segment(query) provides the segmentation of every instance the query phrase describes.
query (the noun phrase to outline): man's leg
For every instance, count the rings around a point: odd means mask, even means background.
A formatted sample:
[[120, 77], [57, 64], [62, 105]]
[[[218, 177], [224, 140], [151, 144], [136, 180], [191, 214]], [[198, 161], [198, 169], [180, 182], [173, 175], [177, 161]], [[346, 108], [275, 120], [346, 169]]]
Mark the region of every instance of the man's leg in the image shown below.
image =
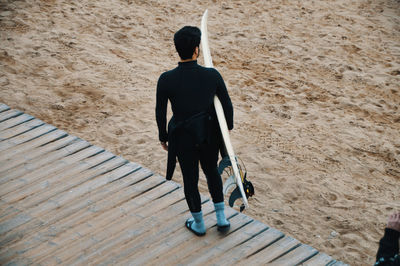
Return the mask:
[[201, 200], [200, 195], [198, 190], [199, 170], [198, 166], [199, 160], [199, 156], [197, 151], [193, 149], [183, 149], [178, 151], [178, 159], [182, 172], [184, 184], [184, 191], [186, 200], [189, 208], [193, 217], [186, 221], [186, 226], [194, 233], [199, 236], [204, 235], [206, 230], [201, 209]]
[[180, 150], [177, 155], [178, 159], [181, 169], [183, 177], [184, 187], [184, 191], [187, 203], [189, 208], [191, 212], [197, 212], [201, 211], [201, 202], [200, 195], [198, 189], [199, 174], [198, 161], [199, 163], [198, 153], [194, 150]]
[[213, 200], [216, 213], [218, 229], [220, 231], [227, 231], [230, 227], [230, 223], [226, 218], [224, 212], [224, 199], [223, 190], [222, 179], [217, 169], [218, 153], [218, 148], [211, 145], [209, 145], [200, 150], [200, 163], [204, 173], [206, 175], [209, 191]]

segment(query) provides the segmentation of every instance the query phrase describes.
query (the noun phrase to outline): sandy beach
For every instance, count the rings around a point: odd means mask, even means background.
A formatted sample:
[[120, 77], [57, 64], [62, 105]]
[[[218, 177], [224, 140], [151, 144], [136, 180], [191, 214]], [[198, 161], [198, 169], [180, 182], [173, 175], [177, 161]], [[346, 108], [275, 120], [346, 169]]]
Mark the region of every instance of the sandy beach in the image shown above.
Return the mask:
[[[175, 67], [179, 59], [172, 42], [174, 32], [185, 25], [199, 26], [203, 11], [209, 9], [209, 41], [214, 64], [225, 79], [235, 109], [235, 129], [230, 133], [235, 150], [247, 167], [248, 177], [255, 187], [256, 194], [249, 202], [251, 207], [247, 214], [315, 248], [351, 265], [372, 265], [388, 215], [400, 209], [400, 4], [399, 0], [265, 1], [167, 1], [117, 0], [82, 1], [28, 0], [24, 1], [0, 1], [0, 101], [132, 161], [139, 163], [161, 175], [165, 175], [167, 155], [159, 144], [154, 112], [156, 83], [160, 73]], [[208, 196], [205, 178], [201, 175], [200, 190]], [[175, 181], [183, 183], [179, 169], [174, 176]]]

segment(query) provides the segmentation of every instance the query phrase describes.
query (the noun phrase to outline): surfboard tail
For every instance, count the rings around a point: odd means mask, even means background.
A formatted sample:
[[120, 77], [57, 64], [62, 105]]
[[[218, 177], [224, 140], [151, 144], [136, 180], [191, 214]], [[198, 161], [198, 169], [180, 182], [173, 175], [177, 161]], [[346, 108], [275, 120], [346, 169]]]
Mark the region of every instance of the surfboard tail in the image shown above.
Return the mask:
[[[235, 176], [233, 174], [233, 169], [230, 160], [228, 156], [225, 156], [220, 162], [218, 168], [220, 174], [224, 173], [229, 176], [226, 180], [223, 185], [223, 192], [225, 196], [229, 195], [228, 202], [230, 207], [239, 206], [241, 212], [247, 207], [243, 202], [240, 206], [235, 204], [236, 200], [244, 198], [237, 183]], [[242, 161], [237, 156], [235, 159], [238, 165], [241, 182], [244, 192], [246, 199], [247, 199], [254, 195], [255, 191], [254, 192], [254, 187], [251, 182], [247, 180], [247, 172]]]

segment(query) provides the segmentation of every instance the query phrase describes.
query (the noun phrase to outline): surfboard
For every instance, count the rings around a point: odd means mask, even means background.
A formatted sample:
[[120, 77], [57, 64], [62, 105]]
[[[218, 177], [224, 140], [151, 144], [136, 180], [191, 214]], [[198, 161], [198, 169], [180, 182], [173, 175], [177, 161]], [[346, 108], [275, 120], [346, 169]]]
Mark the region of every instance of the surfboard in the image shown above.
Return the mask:
[[[227, 124], [222, 105], [220, 101], [216, 95], [214, 98], [214, 104], [217, 116], [218, 121], [221, 131], [223, 139], [231, 164], [233, 171], [234, 180], [236, 181], [236, 184], [239, 189], [245, 209], [249, 208], [247, 198], [243, 186], [242, 179], [239, 172], [239, 169], [236, 158], [230, 138]], [[207, 9], [202, 16], [201, 25], [202, 38], [201, 42], [204, 61], [205, 67], [213, 68], [213, 64], [209, 47], [208, 40], [207, 23], [208, 13]], [[228, 182], [232, 182], [232, 180], [228, 180]]]

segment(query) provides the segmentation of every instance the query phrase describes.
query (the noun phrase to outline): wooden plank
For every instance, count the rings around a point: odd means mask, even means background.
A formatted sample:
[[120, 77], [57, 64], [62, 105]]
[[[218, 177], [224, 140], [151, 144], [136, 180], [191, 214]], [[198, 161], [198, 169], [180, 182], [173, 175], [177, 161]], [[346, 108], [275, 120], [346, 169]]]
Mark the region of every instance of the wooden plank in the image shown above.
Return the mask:
[[136, 210], [134, 213], [121, 217], [108, 225], [106, 230], [101, 230], [99, 231], [93, 230], [86, 236], [81, 238], [77, 244], [72, 243], [63, 250], [57, 250], [57, 252], [52, 255], [57, 257], [57, 260], [60, 260], [64, 263], [69, 264], [68, 261], [73, 262], [82, 255], [82, 252], [86, 252], [95, 245], [107, 240], [112, 236], [118, 235], [120, 232], [125, 233], [134, 227], [136, 227], [138, 222], [142, 222], [145, 218], [150, 216], [154, 213], [164, 210], [175, 203], [183, 200], [184, 194], [180, 191], [176, 191], [165, 195]]
[[[213, 241], [208, 245], [206, 245], [199, 250], [194, 253], [186, 253], [189, 254], [182, 262], [183, 263], [192, 263], [197, 264], [206, 263], [213, 258], [225, 253], [230, 249], [239, 244], [246, 241], [251, 238], [268, 228], [267, 226], [257, 221], [252, 221], [252, 222], [242, 227], [223, 238], [220, 238]], [[241, 214], [233, 218], [241, 218], [242, 225], [249, 217]], [[177, 258], [177, 262], [179, 262], [179, 258]]]
[[324, 266], [335, 260], [332, 257], [324, 253], [318, 253], [318, 254], [314, 256], [302, 263], [302, 265], [307, 266]]
[[[145, 168], [142, 168], [137, 171], [130, 174], [122, 179], [118, 179], [112, 182], [88, 192], [89, 195], [86, 194], [82, 196], [90, 199], [82, 202], [81, 198], [77, 198], [67, 204], [63, 205], [63, 212], [57, 211], [56, 217], [52, 216], [50, 212], [48, 216], [44, 215], [50, 223], [54, 223], [54, 226], [61, 228], [64, 227], [69, 227], [74, 224], [82, 223], [87, 215], [89, 210], [91, 214], [90, 215], [93, 219], [93, 214], [99, 214], [113, 208], [126, 201], [140, 194], [153, 189], [165, 182], [165, 179], [152, 175], [151, 171]], [[70, 216], [73, 215], [76, 219]]]
[[2, 219], [7, 216], [11, 214], [20, 211], [14, 207], [8, 204], [4, 201], [1, 198], [0, 200], [0, 219]]
[[[67, 136], [60, 138], [58, 137], [63, 136], [61, 131], [55, 131], [44, 135], [36, 140], [36, 145], [45, 142], [47, 145], [40, 146], [35, 148], [35, 145], [31, 145], [34, 147], [29, 147], [30, 142], [22, 144], [20, 144], [26, 146], [25, 147], [13, 150], [13, 152], [7, 153], [0, 157], [0, 173], [4, 173], [23, 164], [29, 163], [31, 161], [38, 158], [43, 155], [56, 150], [64, 147], [78, 139], [72, 136]], [[51, 141], [51, 143], [46, 143]]]
[[[106, 197], [108, 192], [113, 190], [101, 190], [102, 194], [99, 198], [95, 196], [100, 193], [95, 188], [87, 191], [89, 194], [87, 201], [85, 198], [79, 197], [71, 201], [71, 203], [63, 205], [63, 208], [58, 210], [56, 213], [52, 212], [48, 214], [44, 213], [41, 214], [40, 218], [50, 224], [67, 216], [76, 213], [79, 209], [84, 208], [91, 205], [96, 203], [96, 200]], [[93, 168], [92, 171], [88, 171], [83, 175], [79, 175], [78, 178], [81, 177], [83, 181], [102, 176], [103, 175], [108, 177], [116, 173], [112, 171], [120, 167], [121, 165], [126, 164], [126, 160], [119, 157], [117, 157], [105, 162], [99, 166]], [[23, 228], [19, 228], [20, 231], [29, 232], [27, 231], [34, 233], [39, 225], [33, 224], [25, 224]], [[0, 222], [2, 222], [5, 220], [1, 217]], [[24, 210], [29, 211], [28, 208]], [[18, 203], [13, 205], [19, 205]], [[10, 217], [5, 217], [8, 219]], [[52, 201], [51, 199], [48, 200]]]
[[[136, 182], [144, 179], [153, 174], [150, 171], [142, 168], [138, 165], [134, 164], [129, 164], [122, 158], [116, 157], [86, 171], [67, 181], [65, 186], [61, 189], [53, 191], [48, 195], [48, 200], [55, 201], [56, 198], [58, 202], [63, 192], [71, 198], [71, 200], [62, 202], [63, 209], [56, 212], [56, 214], [49, 214], [48, 218], [46, 213], [40, 213], [41, 217], [47, 217], [46, 220], [53, 222], [77, 211], [82, 208], [95, 204], [96, 201], [108, 196], [107, 193], [118, 192], [118, 189], [122, 189], [130, 184], [127, 182], [123, 182], [117, 179], [124, 177], [123, 180], [130, 180], [130, 182]], [[31, 200], [41, 204], [40, 197], [33, 197]], [[30, 208], [35, 204], [31, 204], [23, 207]], [[82, 202], [85, 197], [89, 198], [87, 202]], [[104, 186], [109, 185], [112, 181], [113, 185], [106, 188]], [[118, 183], [123, 183], [122, 185]]]
[[[22, 262], [23, 261], [27, 261], [26, 258], [23, 258], [21, 253], [19, 251], [15, 250], [14, 249], [13, 256], [19, 266]], [[4, 245], [2, 244], [3, 240], [3, 234], [0, 238], [1, 247], [0, 252], [3, 253], [7, 250], [9, 249], [9, 247], [8, 245]], [[7, 259], [4, 257], [0, 256], [0, 265], [6, 265], [7, 263], [6, 264]], [[18, 236], [23, 239], [23, 235], [19, 234]], [[22, 214], [21, 217], [22, 218], [23, 218]], [[24, 222], [24, 220], [21, 221]], [[10, 225], [13, 226], [15, 225]], [[0, 227], [1, 229], [1, 225]], [[43, 222], [42, 223], [43, 225]]]
[[[51, 219], [53, 215], [58, 214], [58, 209], [53, 209], [57, 212], [52, 211], [42, 216], [36, 216], [40, 219], [39, 224], [37, 220], [32, 220], [30, 226], [26, 226], [30, 223], [23, 224], [23, 226], [18, 228], [18, 235], [22, 234], [25, 235], [24, 239], [17, 243], [19, 239], [12, 239], [12, 232], [7, 236], [6, 234], [6, 241], [2, 240], [2, 245], [6, 244], [12, 250], [28, 250], [37, 245], [45, 241], [50, 240], [60, 234], [72, 228], [76, 224], [82, 224], [101, 214], [101, 211], [108, 211], [128, 198], [136, 196], [143, 192], [144, 190], [135, 192], [132, 188], [128, 191], [121, 191], [126, 197], [122, 197], [118, 194], [105, 196], [97, 203], [90, 200], [83, 204], [73, 207], [69, 204], [62, 205], [64, 211], [64, 216], [60, 215], [56, 218]], [[145, 182], [140, 186], [144, 189], [148, 189], [152, 186], [156, 185], [160, 183], [160, 179], [158, 179], [157, 183], [151, 182]], [[0, 256], [5, 258], [14, 254], [9, 252], [3, 253]], [[142, 178], [139, 173], [130, 178], [134, 179], [138, 179]], [[17, 240], [13, 243], [10, 243], [11, 240]], [[75, 199], [75, 205], [78, 203]]]
[[8, 119], [18, 116], [22, 114], [22, 112], [18, 110], [11, 109], [9, 110], [5, 110], [7, 111], [0, 112], [0, 122], [2, 122]]
[[113, 180], [109, 178], [118, 178], [122, 175], [125, 175], [133, 172], [140, 167], [136, 164], [126, 164], [112, 172], [111, 175], [103, 176], [94, 180], [90, 179], [89, 181], [84, 183], [80, 186], [75, 187], [59, 193], [49, 199], [42, 200], [41, 195], [38, 195], [40, 201], [35, 204], [29, 205], [30, 209], [26, 211], [32, 216], [35, 217], [40, 217], [46, 213], [51, 211], [65, 204], [71, 199], [75, 197], [79, 197], [89, 191], [93, 188], [101, 186]]
[[65, 264], [82, 264], [82, 265], [91, 263], [95, 260], [104, 260], [119, 255], [117, 254], [123, 250], [122, 246], [127, 246], [129, 242], [138, 242], [131, 239], [141, 237], [150, 231], [153, 234], [161, 229], [160, 227], [164, 226], [166, 222], [183, 213], [188, 211], [188, 207], [186, 201], [183, 199], [179, 201], [159, 212], [156, 215], [148, 216], [135, 225], [126, 230], [122, 231], [103, 241], [91, 246], [87, 249], [82, 251], [83, 254], [77, 254], [77, 256], [72, 257], [65, 261]]
[[346, 264], [340, 261], [335, 261], [332, 265], [330, 262], [329, 266], [344, 266], [349, 264]]
[[32, 219], [33, 218], [29, 215], [25, 213], [20, 213], [12, 219], [0, 224], [0, 234], [3, 234], [8, 231]]
[[[123, 260], [121, 263], [131, 263], [137, 265], [141, 265], [145, 263], [149, 263], [151, 259], [160, 257], [165, 255], [166, 253], [171, 254], [180, 250], [179, 248], [188, 247], [188, 242], [193, 242], [193, 240], [198, 240], [191, 244], [193, 244], [199, 241], [204, 242], [210, 244], [213, 240], [207, 241], [207, 239], [211, 239], [215, 236], [220, 238], [222, 236], [218, 233], [208, 233], [200, 239], [187, 229], [184, 225], [185, 219], [180, 221], [180, 223], [177, 227], [178, 230], [175, 232], [170, 232], [167, 236], [162, 237], [158, 234], [151, 237], [152, 243], [139, 253], [133, 253]], [[206, 215], [204, 215], [204, 221], [206, 225], [206, 228], [210, 228], [215, 227], [216, 224], [215, 213], [213, 212]], [[230, 219], [231, 223], [231, 227], [232, 231], [243, 225], [243, 221], [238, 221], [235, 216]], [[190, 213], [186, 216], [190, 217]], [[212, 211], [214, 206], [211, 206]], [[246, 218], [251, 220], [250, 218], [246, 217]], [[212, 229], [208, 230], [212, 232]], [[190, 252], [194, 252], [193, 250]]]
[[[145, 236], [148, 233], [150, 237], [156, 231], [163, 229], [171, 223], [171, 220], [177, 219], [176, 215], [171, 215], [172, 219], [166, 218], [174, 211], [179, 212], [178, 216], [183, 214], [187, 212], [187, 208], [186, 201], [182, 201], [183, 199], [183, 194], [181, 190], [177, 190], [177, 194], [181, 195], [182, 200], [179, 200], [180, 204], [183, 204], [184, 211], [180, 210], [177, 206], [173, 205], [163, 209], [157, 212], [154, 211], [154, 205], [157, 206], [156, 202], [151, 203], [151, 208], [148, 209], [153, 213], [153, 216], [147, 214], [143, 214], [136, 212], [136, 216], [140, 217], [142, 219], [140, 224], [138, 224], [133, 228], [128, 225], [130, 229], [123, 230], [118, 233], [113, 233], [113, 243], [102, 243], [93, 251], [96, 253], [96, 257], [98, 259], [100, 246], [108, 246], [106, 252], [113, 252], [112, 246], [115, 245], [114, 247], [117, 252], [121, 251], [121, 242], [125, 245], [128, 241], [132, 243], [138, 243], [138, 238], [144, 238], [148, 240], [149, 238]], [[126, 231], [133, 231], [133, 235], [126, 239]], [[155, 226], [150, 226], [148, 222], [143, 220], [150, 219], [150, 222]], [[133, 246], [130, 244], [126, 244], [130, 247]], [[85, 251], [85, 255], [90, 252]], [[162, 214], [165, 213], [166, 217]], [[158, 216], [161, 219], [157, 219]]]
[[[28, 183], [29, 177], [42, 173], [42, 175], [48, 175], [48, 172], [44, 173], [42, 171], [57, 170], [67, 164], [65, 160], [69, 161], [66, 159], [71, 155], [80, 155], [83, 153], [77, 154], [90, 147], [89, 143], [83, 140], [79, 139], [75, 139], [67, 145], [59, 149], [41, 156], [18, 166], [14, 168], [1, 173], [1, 177], [0, 180], [12, 180], [18, 178], [28, 178], [24, 183]], [[58, 169], [53, 167], [58, 166]], [[92, 151], [93, 149], [88, 150]]]
[[274, 261], [270, 264], [273, 265], [277, 265], [275, 266], [282, 265], [298, 265], [317, 254], [318, 252], [317, 250], [307, 245], [303, 244], [302, 245], [298, 247]]
[[0, 141], [0, 152], [2, 152], [15, 146], [20, 144], [34, 139], [40, 136], [56, 129], [54, 126], [48, 125], [47, 124], [42, 126], [26, 132], [22, 134], [4, 141]]
[[[147, 252], [142, 252], [141, 258], [134, 258], [130, 257], [130, 260], [135, 261], [140, 264], [146, 262], [155, 265], [159, 262], [158, 258], [162, 258], [161, 260], [163, 264], [174, 264], [175, 257], [182, 258], [188, 254], [186, 253], [196, 253], [198, 249], [199, 249], [205, 245], [210, 245], [213, 241], [222, 237], [227, 234], [219, 234], [216, 230], [216, 221], [215, 212], [211, 212], [204, 216], [204, 221], [208, 229], [205, 237], [199, 239], [184, 226], [185, 219], [180, 220], [179, 231], [175, 232], [175, 233], [160, 237], [160, 235], [154, 236], [149, 236], [154, 243], [150, 246], [146, 248]], [[228, 234], [236, 230], [243, 225], [243, 221], [236, 216], [237, 212], [230, 208], [225, 212], [230, 219], [231, 225], [231, 230], [227, 233]], [[176, 234], [181, 234], [182, 230], [185, 234], [179, 242], [174, 236]], [[168, 254], [163, 255], [167, 246], [168, 248]], [[211, 206], [211, 210], [213, 210], [213, 206]], [[190, 213], [186, 215], [190, 217]], [[189, 247], [190, 251], [187, 251]]]
[[27, 114], [23, 114], [16, 117], [0, 122], [0, 131], [13, 127], [20, 124], [34, 119], [35, 118]]
[[[53, 255], [57, 251], [62, 251], [62, 248], [71, 243], [77, 244], [80, 239], [91, 233], [105, 230], [110, 226], [110, 224], [120, 219], [124, 216], [130, 215], [134, 216], [137, 209], [144, 206], [150, 213], [152, 209], [146, 206], [154, 200], [166, 194], [169, 194], [177, 189], [177, 185], [170, 182], [166, 182], [154, 189], [140, 194], [134, 198], [130, 198], [116, 208], [114, 208], [95, 217], [87, 222], [78, 224], [52, 239], [50, 243], [44, 243], [28, 251], [25, 255], [37, 263], [41, 264], [45, 261], [56, 259]], [[174, 192], [178, 194], [183, 192]]]
[[49, 143], [57, 140], [61, 138], [69, 136], [69, 137], [78, 138], [76, 137], [70, 136], [64, 131], [56, 129], [56, 130], [49, 131], [46, 133], [39, 136], [38, 137], [26, 142], [18, 144], [7, 149], [2, 151], [0, 154], [0, 161], [2, 161], [13, 157], [14, 156], [29, 152]]
[[[34, 183], [31, 183], [31, 185], [16, 190], [12, 193], [9, 193], [2, 196], [2, 199], [8, 203], [12, 204], [14, 202], [24, 198], [28, 198], [25, 200], [27, 201], [26, 205], [35, 206], [36, 206], [41, 202], [42, 202], [49, 199], [47, 198], [43, 198], [48, 195], [46, 192], [41, 193], [40, 194], [41, 190], [46, 190], [46, 186], [43, 186], [41, 183], [39, 188], [36, 187]], [[36, 202], [32, 202], [31, 203], [32, 199], [28, 197], [32, 192], [32, 190], [35, 191], [35, 189], [39, 191], [38, 195], [40, 196], [40, 201]], [[61, 172], [63, 174], [71, 172], [75, 173], [76, 175], [76, 171], [72, 172], [77, 169], [78, 168], [70, 167], [67, 172], [66, 170]], [[9, 220], [18, 219], [19, 214], [15, 216], [17, 217], [7, 217], [5, 218]], [[18, 204], [18, 208], [20, 208], [24, 209], [23, 203], [19, 202]], [[15, 226], [19, 226], [21, 224], [15, 223]], [[53, 204], [57, 204], [57, 202], [52, 202]], [[87, 167], [90, 167], [90, 164], [88, 164]], [[28, 217], [25, 214], [24, 217]], [[89, 149], [93, 147], [88, 148]], [[97, 148], [100, 149], [102, 148]], [[70, 192], [72, 191], [67, 191]]]
[[44, 122], [40, 120], [36, 119], [32, 119], [34, 120], [31, 120], [11, 128], [0, 131], [0, 141], [4, 141], [5, 140], [21, 134], [23, 133], [31, 130], [42, 125], [44, 125]]
[[48, 148], [53, 151], [38, 156], [28, 161], [25, 161], [25, 156], [18, 157], [9, 164], [14, 167], [8, 168], [7, 166], [3, 166], [0, 172], [0, 184], [6, 183], [16, 179], [17, 178], [26, 176], [36, 170], [37, 171], [43, 167], [54, 164], [60, 159], [74, 152], [89, 146], [87, 142], [81, 140], [75, 137], [68, 136], [60, 140], [49, 144]]
[[[63, 205], [62, 211], [58, 211], [57, 214], [58, 215], [50, 214], [47, 216], [43, 214], [39, 217], [43, 220], [46, 220], [46, 224], [49, 224], [62, 218], [70, 214], [74, 213], [82, 207], [79, 206], [74, 206], [74, 204], [70, 203], [72, 204]], [[116, 181], [112, 183], [114, 184], [119, 183], [124, 184], [119, 186], [114, 186], [116, 191], [117, 191], [125, 186], [129, 186], [132, 185], [132, 182], [137, 182], [147, 177], [152, 174], [150, 170], [142, 168], [140, 171], [134, 173], [134, 179], [131, 175], [125, 178]], [[91, 195], [90, 199], [86, 202], [81, 199], [75, 199], [75, 203], [82, 205], [83, 202], [84, 207], [89, 205], [91, 206], [96, 205], [96, 200], [105, 198], [103, 195], [99, 195], [100, 193], [96, 193], [96, 188], [92, 191], [88, 191]], [[113, 193], [113, 190], [100, 190], [100, 192], [106, 192]], [[159, 184], [161, 179], [164, 183], [164, 179], [160, 177], [157, 177], [158, 181]], [[30, 231], [30, 232], [34, 231], [33, 228], [29, 228], [24, 231]], [[25, 228], [18, 228], [22, 230]], [[92, 212], [94, 209], [91, 207]]]
[[[132, 171], [132, 168], [125, 167], [125, 172], [121, 171], [120, 167], [99, 177], [107, 178], [112, 183], [115, 190], [103, 189], [99, 185], [98, 189], [87, 190], [85, 194], [70, 201], [64, 202], [60, 208], [51, 209], [47, 212], [40, 212], [44, 204], [37, 206], [36, 212], [32, 210], [27, 210], [31, 215], [40, 218], [40, 221], [34, 220], [24, 224], [18, 228], [18, 235], [24, 234], [25, 238], [18, 243], [20, 239], [16, 236], [16, 232], [11, 232], [4, 236], [4, 241], [2, 241], [2, 245], [6, 243], [13, 250], [27, 250], [43, 242], [55, 237], [65, 231], [70, 229], [76, 224], [82, 224], [100, 214], [113, 208], [119, 204], [161, 184], [165, 179], [155, 176], [152, 178], [146, 178], [151, 172], [143, 168], [121, 179], [119, 178]], [[135, 186], [129, 185], [145, 178], [146, 182], [142, 182]], [[117, 183], [124, 183], [125, 187], [114, 185]], [[43, 227], [44, 222], [49, 228]], [[4, 253], [0, 257], [6, 257]], [[14, 244], [9, 243], [13, 240]]]
[[300, 242], [292, 237], [286, 236], [276, 242], [245, 259], [238, 264], [243, 265], [255, 265], [266, 264], [270, 262], [294, 248], [300, 244]]
[[[55, 195], [67, 190], [69, 190], [85, 181], [81, 176], [80, 173], [110, 159], [115, 156], [109, 152], [105, 152], [101, 148], [97, 147], [99, 153], [70, 165], [67, 170], [56, 173], [58, 174], [53, 174], [43, 179], [41, 179], [36, 182], [31, 182], [29, 187], [25, 187], [3, 196], [3, 200], [4, 200], [10, 203], [18, 201], [18, 205], [22, 208], [28, 208], [48, 199]], [[82, 178], [75, 178], [73, 183], [70, 180], [77, 176]]]
[[[149, 245], [154, 242], [154, 235], [160, 236], [165, 239], [169, 234], [173, 233], [179, 228], [183, 228], [183, 223], [188, 215], [188, 209], [186, 200], [182, 200], [176, 204], [169, 207], [161, 212], [156, 213], [152, 216], [148, 217], [139, 224], [135, 228], [131, 229], [131, 233], [127, 234], [117, 235], [115, 240], [103, 244], [103, 245], [90, 253], [88, 257], [83, 256], [79, 258], [78, 262], [83, 260], [95, 264], [115, 264], [123, 258], [128, 256], [133, 253], [140, 252]], [[212, 205], [207, 198], [202, 197], [203, 211], [206, 215], [212, 212]]]
[[[189, 238], [193, 237], [193, 233], [189, 232], [184, 226], [185, 220], [191, 215], [185, 211], [168, 220], [162, 222], [162, 224], [144, 234], [138, 235], [134, 237], [129, 241], [121, 245], [121, 244], [95, 258], [91, 263], [96, 264], [108, 265], [121, 264], [129, 264], [134, 265], [132, 255], [135, 254], [139, 257], [139, 254], [143, 254], [144, 256], [151, 257], [150, 251], [162, 253], [169, 248], [164, 246], [165, 250], [158, 250], [159, 244], [167, 240], [177, 239], [175, 240], [179, 242], [179, 238]], [[211, 200], [204, 203], [202, 208], [207, 228], [213, 225], [212, 219], [207, 219], [212, 213], [214, 209]]]
[[273, 228], [269, 228], [268, 230], [264, 231], [252, 238], [230, 249], [226, 252], [212, 259], [208, 262], [209, 264], [220, 265], [225, 264], [230, 265], [234, 264], [238, 262], [242, 259], [247, 257], [261, 249], [262, 249], [274, 242], [283, 237], [284, 235], [283, 233]]
[[[99, 148], [91, 146], [85, 141], [79, 140], [59, 150], [49, 153], [42, 157], [16, 168], [2, 174], [1, 180], [6, 180], [8, 181], [3, 183], [0, 189], [0, 196], [5, 195], [23, 187], [29, 186], [34, 182], [51, 174], [56, 172], [65, 170], [71, 164], [82, 159], [90, 156], [99, 151]], [[48, 161], [52, 161], [53, 163], [47, 164]]]
[[[32, 217], [36, 217], [40, 218], [45, 217], [46, 213], [50, 214], [51, 216], [51, 211], [55, 209], [58, 209], [57, 206], [65, 206], [69, 203], [67, 202], [69, 196], [67, 191], [61, 195], [57, 195], [57, 199], [53, 199], [50, 201], [43, 203], [39, 205], [34, 208], [27, 211]], [[112, 182], [112, 178], [118, 178], [119, 174], [123, 174], [125, 172], [118, 171], [120, 172], [114, 171], [113, 173], [105, 175], [106, 177], [111, 178], [110, 182]], [[95, 212], [93, 208], [94, 207], [92, 207], [90, 212], [88, 213], [92, 214]], [[130, 172], [133, 168], [125, 168], [125, 170]], [[75, 219], [70, 219], [68, 224], [71, 225], [70, 221], [74, 220]], [[133, 189], [132, 189], [128, 192], [133, 193]], [[114, 194], [113, 197], [118, 199]], [[130, 196], [131, 195], [126, 195], [126, 197]], [[96, 206], [97, 209], [100, 206]], [[117, 170], [120, 169], [119, 167]], [[113, 200], [108, 199], [111, 201]], [[87, 206], [86, 204], [84, 207]], [[109, 202], [105, 203], [106, 204]]]
[[38, 211], [37, 215], [41, 215], [45, 212], [47, 207], [50, 207], [50, 209], [55, 206], [61, 206], [74, 199], [83, 195], [90, 190], [104, 185], [110, 183], [113, 181], [131, 174], [138, 170], [140, 167], [138, 164], [128, 163], [112, 171], [112, 174], [105, 177], [103, 176], [88, 180], [88, 181], [83, 183], [68, 190], [58, 194], [54, 197], [52, 197], [52, 202], [49, 204], [46, 202], [43, 203]]
[[[137, 171], [140, 171], [140, 166], [136, 164], [128, 164], [122, 165], [121, 166], [112, 170], [112, 174], [108, 176], [101, 176], [105, 171], [100, 168], [94, 168], [80, 174], [78, 178], [73, 177], [73, 173], [64, 178], [62, 176], [60, 182], [56, 183], [48, 190], [41, 195], [33, 194], [29, 202], [18, 204], [25, 208], [30, 208], [44, 201], [50, 200], [59, 202], [60, 196], [63, 192], [72, 199], [82, 196], [86, 193], [91, 191], [97, 188], [108, 184], [113, 181], [115, 177], [120, 178], [128, 176]], [[146, 171], [146, 175], [137, 175], [144, 178], [151, 174]]]
[[[233, 208], [227, 208], [227, 216], [236, 215], [229, 219], [231, 224], [231, 230], [224, 234], [217, 231], [217, 227], [214, 226], [208, 230], [206, 237], [200, 239], [192, 238], [187, 241], [184, 241], [175, 246], [171, 246], [168, 254], [164, 255], [160, 254], [149, 258], [148, 263], [153, 264], [164, 262], [167, 264], [173, 265], [177, 264], [200, 263], [199, 259], [203, 259], [207, 261], [237, 244], [244, 241], [262, 230], [265, 230], [266, 226], [263, 224], [258, 222], [254, 222], [251, 218], [245, 215], [237, 213]], [[212, 218], [216, 226], [215, 213]]]
[[21, 213], [21, 210], [16, 207], [16, 206], [8, 204], [8, 203], [2, 200], [1, 201], [0, 200], [1, 204], [0, 220], [0, 224], [2, 224], [8, 220], [9, 220], [10, 217], [14, 217], [20, 213]]
[[0, 112], [2, 112], [6, 111], [10, 109], [9, 106], [5, 105], [7, 104], [1, 103], [0, 104]]

